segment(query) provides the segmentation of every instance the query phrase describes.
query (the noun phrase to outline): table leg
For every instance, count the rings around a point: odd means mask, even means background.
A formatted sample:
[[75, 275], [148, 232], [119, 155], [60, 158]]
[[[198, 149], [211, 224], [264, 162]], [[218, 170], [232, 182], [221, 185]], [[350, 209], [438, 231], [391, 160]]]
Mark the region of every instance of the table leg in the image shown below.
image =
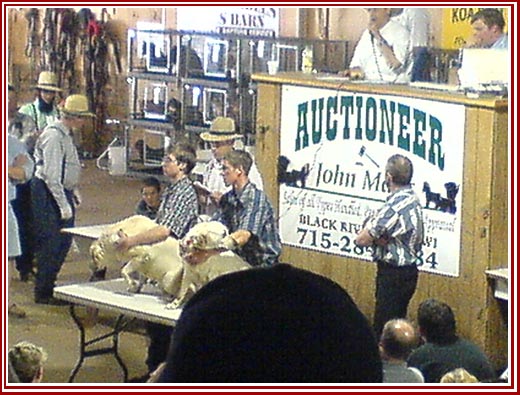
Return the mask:
[[[124, 382], [128, 382], [128, 370], [118, 352], [119, 338], [119, 334], [129, 323], [124, 321], [124, 315], [119, 315], [113, 330], [103, 335], [94, 338], [87, 341], [85, 329], [81, 320], [77, 315], [75, 309], [76, 305], [70, 304], [69, 311], [71, 316], [79, 330], [80, 336], [80, 355], [78, 360], [69, 377], [68, 382], [73, 382], [75, 377], [83, 363], [86, 357], [90, 357], [107, 354], [113, 354], [123, 372], [124, 378]], [[87, 348], [94, 345], [99, 342], [108, 338], [112, 336], [112, 344], [110, 347], [106, 347], [89, 350]]]

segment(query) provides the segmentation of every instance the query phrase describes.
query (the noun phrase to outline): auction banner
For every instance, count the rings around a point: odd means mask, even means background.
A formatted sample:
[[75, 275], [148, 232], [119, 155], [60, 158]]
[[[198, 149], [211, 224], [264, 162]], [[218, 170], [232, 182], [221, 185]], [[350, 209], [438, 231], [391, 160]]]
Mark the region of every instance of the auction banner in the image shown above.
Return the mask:
[[279, 198], [279, 225], [283, 244], [325, 253], [371, 261], [371, 248], [355, 246], [354, 241], [366, 218], [376, 212], [384, 203], [389, 193], [385, 180], [385, 166], [388, 158], [395, 154], [405, 155], [412, 161], [414, 169], [412, 185], [424, 208], [425, 239], [419, 265], [421, 270], [451, 276], [459, 275], [465, 118], [465, 106], [419, 99], [387, 95], [371, 94], [283, 85], [282, 95], [279, 170], [280, 193]]
[[180, 30], [210, 32], [232, 34], [255, 36], [276, 37], [279, 33], [279, 21], [280, 9], [277, 7], [248, 7], [197, 6], [193, 7], [177, 7], [177, 29]]

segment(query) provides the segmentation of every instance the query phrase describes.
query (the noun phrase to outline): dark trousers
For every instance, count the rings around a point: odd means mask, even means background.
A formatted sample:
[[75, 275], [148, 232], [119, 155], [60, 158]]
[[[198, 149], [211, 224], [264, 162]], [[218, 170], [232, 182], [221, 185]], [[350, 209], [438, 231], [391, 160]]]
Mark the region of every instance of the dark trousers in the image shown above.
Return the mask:
[[33, 227], [35, 239], [35, 255], [37, 268], [37, 272], [35, 288], [35, 298], [48, 298], [52, 296], [55, 283], [59, 272], [62, 266], [71, 245], [72, 240], [72, 236], [62, 233], [60, 229], [74, 226], [74, 213], [73, 196], [72, 191], [65, 190], [66, 197], [73, 210], [73, 218], [66, 220], [62, 220], [59, 208], [52, 195], [43, 181], [35, 177], [30, 182], [34, 221], [33, 222]]
[[34, 257], [33, 248], [34, 248], [33, 243], [34, 238], [32, 230], [32, 224], [33, 220], [32, 215], [32, 207], [30, 189], [30, 184], [28, 183], [17, 185], [17, 198], [11, 202], [12, 207], [18, 222], [20, 242], [21, 246], [21, 255], [16, 258], [16, 268], [22, 277], [30, 273], [33, 269], [33, 261]]
[[376, 292], [376, 300], [374, 318], [374, 328], [376, 336], [380, 336], [385, 323], [391, 319], [396, 318], [406, 318], [408, 305], [416, 289], [418, 277], [418, 270], [415, 265], [411, 266], [397, 267], [381, 262], [377, 262]]
[[159, 364], [165, 361], [170, 347], [170, 344], [174, 328], [170, 326], [150, 322], [146, 322], [146, 330], [150, 340], [146, 362], [149, 372], [152, 373], [157, 368]]

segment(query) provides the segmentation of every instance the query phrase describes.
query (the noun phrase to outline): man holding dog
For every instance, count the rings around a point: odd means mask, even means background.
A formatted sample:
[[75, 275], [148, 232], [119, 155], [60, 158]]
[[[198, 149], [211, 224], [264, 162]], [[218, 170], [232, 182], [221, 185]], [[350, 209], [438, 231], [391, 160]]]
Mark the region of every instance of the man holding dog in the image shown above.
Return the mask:
[[[184, 144], [178, 144], [167, 149], [167, 154], [163, 159], [163, 172], [170, 180], [170, 184], [164, 189], [156, 219], [157, 227], [130, 237], [122, 236], [118, 243], [118, 249], [125, 251], [135, 246], [155, 243], [165, 240], [170, 236], [180, 240], [196, 222], [198, 214], [198, 205], [196, 192], [191, 181], [188, 177], [196, 162], [196, 152], [191, 146]], [[150, 373], [154, 371], [160, 363], [165, 360], [173, 330], [173, 327], [152, 323], [147, 323], [147, 331], [150, 338], [146, 363]], [[144, 377], [134, 380], [138, 382], [147, 380], [148, 374]]]
[[248, 176], [253, 162], [251, 156], [246, 151], [234, 150], [223, 156], [222, 167], [222, 174], [225, 184], [233, 189], [223, 195], [219, 203], [219, 210], [215, 215], [213, 219], [221, 222], [227, 226], [231, 234], [224, 239], [225, 248], [232, 250], [253, 266], [270, 265], [277, 263], [281, 250], [281, 243], [273, 208], [264, 192], [260, 190], [250, 181]]

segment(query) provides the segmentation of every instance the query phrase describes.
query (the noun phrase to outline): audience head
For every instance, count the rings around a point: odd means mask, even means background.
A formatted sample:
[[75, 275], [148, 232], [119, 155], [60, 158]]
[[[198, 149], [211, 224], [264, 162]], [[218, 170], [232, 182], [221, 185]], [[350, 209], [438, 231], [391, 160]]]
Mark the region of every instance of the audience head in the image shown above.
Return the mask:
[[409, 158], [402, 155], [397, 154], [390, 157], [387, 162], [386, 168], [387, 178], [390, 177], [392, 183], [398, 186], [406, 186], [410, 184], [413, 176], [413, 165]]
[[142, 184], [141, 193], [142, 197], [146, 204], [150, 207], [158, 207], [160, 204], [160, 197], [161, 185], [159, 180], [155, 177], [147, 177], [143, 179]]
[[488, 8], [486, 9], [482, 9], [472, 16], [471, 20], [471, 24], [473, 31], [473, 35], [476, 45], [485, 48], [490, 47], [502, 36], [505, 25], [505, 21], [501, 12], [498, 9]]
[[411, 352], [418, 344], [418, 338], [415, 330], [411, 323], [404, 319], [393, 319], [386, 323], [383, 329], [379, 345], [381, 353], [383, 359], [387, 359], [406, 360]]
[[161, 377], [160, 382], [250, 382], [333, 382], [350, 383], [382, 381], [382, 364], [372, 330], [367, 320], [344, 290], [330, 279], [284, 264], [250, 269], [222, 276], [210, 282], [196, 293], [186, 304], [176, 327], [167, 361], [167, 365]]
[[13, 346], [8, 352], [9, 382], [30, 383], [34, 383], [41, 382], [43, 375], [43, 365], [47, 358], [46, 352], [40, 347], [34, 345], [34, 344], [24, 341]]
[[440, 378], [440, 383], [477, 383], [479, 382], [477, 378], [469, 373], [468, 371], [463, 368], [457, 368], [447, 373]]
[[440, 344], [447, 344], [451, 343], [457, 339], [456, 330], [456, 322], [454, 314], [450, 306], [443, 302], [433, 299], [427, 299], [420, 304], [418, 310], [418, 322], [420, 333], [426, 340], [428, 342]]

